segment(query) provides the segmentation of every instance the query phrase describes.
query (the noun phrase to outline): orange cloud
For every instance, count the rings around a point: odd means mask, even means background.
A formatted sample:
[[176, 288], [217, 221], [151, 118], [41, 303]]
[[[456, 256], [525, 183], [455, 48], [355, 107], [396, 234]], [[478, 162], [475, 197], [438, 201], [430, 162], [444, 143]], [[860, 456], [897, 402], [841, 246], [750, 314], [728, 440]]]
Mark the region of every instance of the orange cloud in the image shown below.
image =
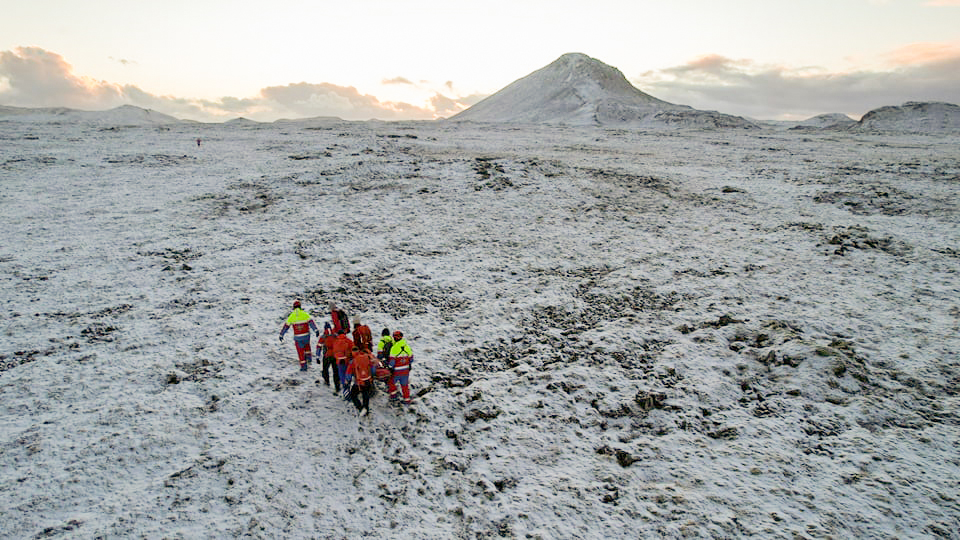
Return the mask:
[[60, 106], [78, 108], [111, 108], [125, 104], [125, 90], [123, 86], [76, 75], [73, 71], [73, 67], [58, 54], [35, 47], [20, 47], [10, 51], [0, 51], [0, 76], [7, 82], [0, 97], [8, 102], [23, 106], [34, 107]]
[[408, 85], [415, 85], [412, 81], [403, 77], [394, 77], [396, 78], [382, 80], [382, 84], [387, 85], [393, 84]]
[[732, 67], [739, 67], [741, 68], [750, 66], [753, 62], [749, 60], [736, 60], [715, 54], [710, 54], [699, 57], [688, 63], [687, 66], [690, 70], [699, 70], [711, 72], [722, 71], [728, 70]]
[[[914, 66], [922, 64], [928, 64], [952, 60], [960, 58], [960, 46], [954, 43], [914, 43], [899, 48], [889, 53], [885, 56], [889, 64], [893, 66]], [[960, 5], [960, 0], [958, 0], [958, 5]]]
[[[0, 104], [23, 107], [64, 107], [87, 110], [103, 110], [129, 104], [152, 109], [178, 117], [204, 121], [219, 121], [240, 116], [262, 121], [270, 121], [282, 118], [299, 118], [319, 116], [334, 116], [349, 120], [416, 120], [433, 119], [458, 112], [476, 101], [474, 96], [450, 99], [437, 93], [424, 107], [402, 102], [381, 101], [375, 96], [358, 92], [356, 88], [324, 83], [300, 83], [262, 88], [258, 95], [250, 98], [223, 97], [217, 100], [210, 100], [154, 95], [132, 85], [120, 85], [77, 75], [70, 64], [60, 55], [37, 47], [23, 47], [10, 51], [0, 51]], [[384, 79], [384, 84], [414, 85], [407, 78]]]
[[365, 120], [371, 118], [377, 118], [386, 120], [402, 118], [407, 119], [431, 119], [435, 116], [433, 111], [403, 103], [379, 101], [377, 97], [367, 94], [361, 94], [353, 87], [345, 87], [327, 83], [312, 84], [308, 83], [299, 83], [283, 86], [268, 87], [261, 90], [261, 97], [277, 107], [285, 109], [297, 116], [305, 117], [316, 116], [337, 116], [350, 120]]

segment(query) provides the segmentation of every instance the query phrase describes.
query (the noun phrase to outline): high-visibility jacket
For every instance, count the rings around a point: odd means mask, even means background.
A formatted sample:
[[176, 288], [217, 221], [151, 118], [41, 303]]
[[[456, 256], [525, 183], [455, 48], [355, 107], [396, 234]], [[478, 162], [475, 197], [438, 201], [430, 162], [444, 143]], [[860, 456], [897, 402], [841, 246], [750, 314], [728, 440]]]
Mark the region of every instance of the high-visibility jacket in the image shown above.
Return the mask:
[[413, 353], [405, 339], [401, 339], [395, 342], [391, 348], [390, 353], [390, 365], [393, 370], [394, 376], [408, 375], [413, 359]]
[[310, 314], [300, 308], [295, 308], [288, 317], [279, 335], [283, 336], [290, 327], [293, 327], [294, 338], [298, 337], [309, 336], [311, 329], [316, 332], [317, 327]]
[[377, 357], [388, 362], [391, 349], [393, 345], [393, 338], [389, 335], [385, 335], [387, 336], [382, 336], [378, 343], [377, 348]]

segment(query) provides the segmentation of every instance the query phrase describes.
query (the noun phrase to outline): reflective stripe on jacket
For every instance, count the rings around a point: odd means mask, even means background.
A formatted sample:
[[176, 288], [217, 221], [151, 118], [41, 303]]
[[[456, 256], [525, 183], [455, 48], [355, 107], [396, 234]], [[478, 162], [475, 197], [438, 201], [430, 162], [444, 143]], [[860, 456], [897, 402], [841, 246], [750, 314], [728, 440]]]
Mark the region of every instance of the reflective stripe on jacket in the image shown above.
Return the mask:
[[295, 308], [288, 317], [281, 331], [281, 335], [285, 334], [288, 328], [293, 327], [293, 332], [295, 337], [305, 336], [309, 336], [311, 328], [317, 332], [317, 328], [310, 314], [300, 308]]
[[358, 385], [365, 386], [369, 384], [372, 379], [372, 357], [368, 352], [362, 351], [358, 351], [353, 357], [352, 361], [347, 368], [346, 375], [356, 376]]
[[413, 353], [405, 339], [402, 339], [394, 343], [390, 351], [390, 366], [393, 368], [394, 376], [405, 375], [409, 372], [413, 359]]

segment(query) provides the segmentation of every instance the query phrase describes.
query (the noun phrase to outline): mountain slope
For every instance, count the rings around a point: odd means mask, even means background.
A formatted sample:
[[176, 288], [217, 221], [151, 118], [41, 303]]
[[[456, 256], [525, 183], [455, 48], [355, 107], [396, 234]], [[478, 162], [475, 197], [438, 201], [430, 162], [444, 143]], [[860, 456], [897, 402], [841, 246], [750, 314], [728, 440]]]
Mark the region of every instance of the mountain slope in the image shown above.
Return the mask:
[[891, 131], [921, 133], [960, 133], [960, 106], [953, 104], [941, 102], [908, 102], [900, 106], [887, 106], [872, 110], [865, 114], [857, 125], [851, 128], [857, 131]]
[[455, 116], [450, 120], [507, 123], [554, 123], [576, 125], [680, 125], [720, 127], [756, 127], [751, 123], [741, 118], [714, 112], [699, 111], [687, 106], [673, 104], [648, 95], [630, 84], [619, 70], [581, 53], [568, 53], [546, 66], [512, 83], [496, 93]]
[[793, 129], [803, 130], [822, 129], [844, 129], [856, 124], [857, 122], [845, 114], [841, 113], [828, 113], [815, 116], [798, 123]]
[[83, 123], [103, 125], [142, 125], [171, 124], [182, 123], [180, 119], [149, 109], [145, 109], [130, 105], [124, 105], [113, 109], [102, 111], [88, 111], [65, 108], [38, 108], [0, 107], [0, 119], [24, 122], [49, 123]]

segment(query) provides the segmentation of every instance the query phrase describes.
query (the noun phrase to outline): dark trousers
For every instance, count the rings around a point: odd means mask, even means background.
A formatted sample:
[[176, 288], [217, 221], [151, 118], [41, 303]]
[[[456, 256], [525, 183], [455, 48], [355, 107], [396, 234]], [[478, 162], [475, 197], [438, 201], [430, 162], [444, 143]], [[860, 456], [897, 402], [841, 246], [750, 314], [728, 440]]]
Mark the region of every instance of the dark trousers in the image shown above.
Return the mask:
[[353, 385], [350, 395], [350, 398], [358, 410], [367, 409], [369, 405], [370, 396], [371, 394], [372, 384], [368, 383], [362, 387], [358, 385]]
[[338, 391], [340, 390], [340, 382], [339, 371], [337, 367], [335, 357], [323, 357], [322, 376], [325, 384], [329, 386], [329, 371], [332, 370], [335, 389]]

